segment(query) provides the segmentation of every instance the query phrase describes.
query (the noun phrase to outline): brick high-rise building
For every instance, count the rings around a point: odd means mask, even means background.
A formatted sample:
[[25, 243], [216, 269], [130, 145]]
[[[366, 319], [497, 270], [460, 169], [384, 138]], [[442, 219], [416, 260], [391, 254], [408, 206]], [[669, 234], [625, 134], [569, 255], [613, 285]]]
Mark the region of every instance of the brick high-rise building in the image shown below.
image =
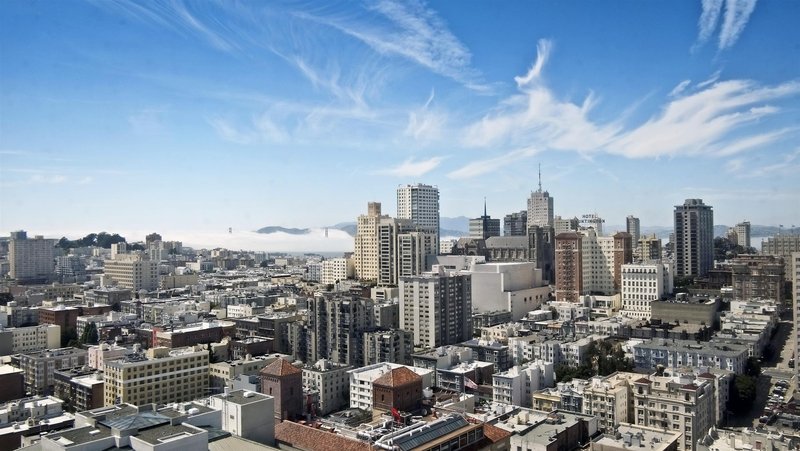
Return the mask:
[[556, 284], [555, 296], [557, 301], [577, 302], [582, 291], [583, 283], [583, 276], [582, 236], [576, 232], [565, 232], [556, 236], [555, 241], [555, 286]]
[[621, 272], [622, 265], [630, 263], [633, 261], [633, 256], [632, 237], [630, 233], [623, 232], [619, 232], [613, 236], [614, 244], [613, 272], [614, 288], [615, 293], [621, 290]]

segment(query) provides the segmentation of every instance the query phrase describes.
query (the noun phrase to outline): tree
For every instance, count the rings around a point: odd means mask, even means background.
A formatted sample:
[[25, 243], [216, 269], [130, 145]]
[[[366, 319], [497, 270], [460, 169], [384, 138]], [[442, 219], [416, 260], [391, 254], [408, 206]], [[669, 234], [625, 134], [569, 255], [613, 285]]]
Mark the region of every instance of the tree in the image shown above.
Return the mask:
[[84, 329], [79, 340], [81, 344], [97, 344], [99, 340], [99, 336], [96, 324], [95, 322], [90, 322]]
[[14, 300], [14, 298], [12, 294], [8, 292], [0, 292], [0, 305], [6, 305], [10, 302]]
[[753, 357], [749, 357], [746, 362], [745, 371], [744, 370], [745, 375], [756, 378], [761, 374], [761, 363], [758, 358]]
[[745, 375], [735, 375], [733, 383], [730, 386], [729, 404], [731, 411], [738, 415], [742, 415], [748, 413], [756, 398], [756, 378]]

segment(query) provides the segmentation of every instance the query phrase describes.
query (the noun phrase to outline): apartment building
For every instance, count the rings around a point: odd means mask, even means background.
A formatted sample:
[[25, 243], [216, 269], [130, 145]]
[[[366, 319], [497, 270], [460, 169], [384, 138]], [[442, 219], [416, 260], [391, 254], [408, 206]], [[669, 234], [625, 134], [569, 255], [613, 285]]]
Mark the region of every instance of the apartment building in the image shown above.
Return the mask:
[[158, 270], [158, 262], [147, 259], [143, 256], [138, 254], [118, 254], [112, 259], [104, 261], [104, 285], [116, 283], [118, 287], [130, 289], [135, 293], [141, 290], [151, 291], [158, 289], [159, 285]]
[[209, 352], [200, 346], [176, 349], [157, 347], [148, 349], [146, 353], [131, 354], [118, 359], [104, 362], [105, 391], [105, 405], [111, 405], [122, 402], [138, 405], [153, 403], [167, 403], [187, 401], [205, 396], [209, 380]]
[[737, 374], [743, 374], [749, 354], [749, 347], [745, 345], [716, 343], [712, 341], [699, 343], [689, 340], [674, 340], [654, 339], [632, 344], [635, 367], [642, 369], [653, 370], [660, 366], [667, 368], [696, 367], [708, 367], [732, 371]]
[[321, 271], [320, 282], [325, 285], [334, 285], [347, 279], [352, 278], [354, 271], [353, 261], [351, 259], [341, 258], [333, 258], [321, 261]]
[[0, 327], [0, 355], [6, 355], [59, 348], [61, 343], [61, 327], [57, 325], [47, 324], [26, 327], [4, 328]]
[[653, 376], [643, 377], [633, 382], [633, 400], [634, 424], [678, 432], [683, 434], [678, 444], [678, 451], [695, 451], [698, 439], [704, 436], [715, 422], [716, 410], [715, 387], [709, 380], [698, 378], [691, 373], [672, 376]]
[[517, 406], [532, 407], [532, 394], [536, 391], [553, 386], [555, 380], [554, 367], [552, 363], [537, 360], [518, 366], [514, 366], [506, 371], [495, 373], [492, 378], [492, 387], [493, 401]]
[[681, 277], [692, 276], [705, 277], [713, 267], [714, 252], [713, 247], [713, 230], [714, 224], [712, 207], [703, 203], [702, 199], [686, 199], [685, 204], [675, 206], [674, 215], [675, 251], [676, 275]]
[[54, 371], [84, 366], [87, 361], [87, 351], [77, 348], [68, 347], [62, 348], [25, 353], [19, 355], [19, 367], [24, 371], [25, 379], [25, 386], [27, 391], [36, 394], [51, 394], [54, 386]]
[[397, 187], [397, 218], [411, 220], [416, 227], [421, 231], [435, 236], [434, 240], [438, 247], [440, 225], [439, 206], [439, 192], [438, 187], [430, 185], [420, 184], [408, 184]]
[[30, 240], [25, 231], [17, 231], [11, 233], [8, 256], [9, 266], [9, 277], [21, 283], [40, 283], [49, 281], [54, 275], [54, 267], [55, 249], [56, 239], [46, 239], [39, 235]]
[[337, 364], [323, 358], [312, 365], [302, 367], [302, 379], [303, 387], [306, 392], [316, 392], [318, 396], [318, 403], [315, 407], [315, 414], [320, 416], [346, 408], [349, 403], [349, 376], [348, 371], [354, 368], [348, 365]]
[[370, 411], [373, 407], [373, 382], [383, 375], [387, 374], [396, 368], [405, 367], [422, 377], [422, 387], [432, 387], [433, 377], [434, 370], [407, 366], [398, 364], [388, 363], [381, 363], [353, 369], [348, 371], [349, 379], [350, 408], [358, 408]]
[[635, 319], [649, 320], [651, 316], [651, 302], [663, 299], [665, 295], [671, 294], [674, 289], [674, 269], [671, 263], [649, 262], [622, 265], [622, 288], [621, 293], [622, 307], [621, 314]]
[[413, 333], [414, 345], [430, 348], [461, 342], [470, 339], [472, 335], [471, 319], [472, 307], [471, 276], [447, 273], [439, 267], [439, 272], [400, 278], [400, 328]]

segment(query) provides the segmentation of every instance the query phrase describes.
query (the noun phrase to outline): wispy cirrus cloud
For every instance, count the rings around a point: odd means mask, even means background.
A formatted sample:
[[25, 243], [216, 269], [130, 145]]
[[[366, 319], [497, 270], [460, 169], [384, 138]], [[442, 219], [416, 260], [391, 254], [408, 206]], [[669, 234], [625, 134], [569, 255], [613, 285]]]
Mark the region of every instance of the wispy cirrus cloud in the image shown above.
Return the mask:
[[405, 130], [405, 134], [412, 137], [416, 140], [422, 142], [427, 142], [435, 140], [439, 138], [443, 135], [443, 129], [447, 122], [447, 114], [443, 112], [434, 110], [432, 103], [435, 97], [435, 93], [432, 89], [430, 95], [422, 107], [416, 110], [409, 112], [407, 126]]
[[[780, 114], [782, 109], [771, 104], [800, 95], [800, 81], [790, 81], [772, 86], [765, 86], [750, 80], [718, 80], [719, 74], [693, 87], [689, 81], [680, 82], [665, 99], [659, 111], [638, 125], [626, 125], [622, 121], [600, 122], [590, 116], [596, 101], [592, 93], [579, 102], [560, 99], [543, 79], [542, 74], [553, 47], [546, 42], [540, 42], [536, 60], [527, 74], [516, 78], [519, 93], [502, 100], [493, 111], [466, 127], [463, 142], [465, 146], [487, 148], [512, 149], [531, 144], [546, 150], [575, 151], [587, 156], [598, 151], [633, 158], [652, 158], [681, 155], [727, 156], [761, 147], [776, 141], [797, 130], [790, 128], [770, 130], [766, 118]], [[756, 133], [749, 126], [758, 122], [760, 130]], [[469, 170], [459, 174], [468, 175], [475, 171]]]
[[421, 2], [414, 0], [406, 2], [391, 0], [380, 0], [367, 6], [368, 17], [361, 19], [334, 17], [302, 13], [297, 16], [326, 24], [362, 42], [381, 55], [399, 57], [419, 65], [435, 73], [452, 79], [471, 89], [478, 91], [487, 91], [490, 87], [482, 82], [480, 73], [471, 66], [471, 52], [449, 29], [444, 21], [431, 9]]
[[454, 179], [463, 179], [470, 178], [490, 173], [519, 161], [523, 160], [536, 154], [540, 151], [534, 148], [522, 148], [491, 158], [473, 161], [447, 174], [447, 177]]
[[708, 42], [718, 27], [720, 16], [722, 16], [722, 24], [719, 28], [718, 50], [724, 50], [733, 46], [745, 28], [758, 0], [701, 0], [702, 12], [698, 22], [698, 37], [693, 50], [698, 48]]
[[396, 166], [391, 168], [375, 171], [375, 174], [399, 177], [418, 177], [428, 173], [438, 167], [445, 158], [446, 157], [434, 157], [424, 160], [417, 160], [413, 158], [408, 159]]
[[734, 174], [739, 178], [750, 178], [773, 177], [777, 175], [795, 175], [800, 172], [800, 148], [797, 148], [792, 151], [770, 158], [773, 162], [769, 164], [759, 164], [753, 160], [749, 162], [743, 158], [735, 158], [727, 162], [725, 167], [727, 172]]
[[214, 117], [206, 120], [213, 128], [221, 139], [231, 142], [243, 145], [247, 145], [263, 143], [284, 143], [288, 141], [290, 137], [289, 131], [280, 126], [267, 114], [251, 118], [249, 124], [239, 126], [235, 125], [230, 121], [220, 117]]

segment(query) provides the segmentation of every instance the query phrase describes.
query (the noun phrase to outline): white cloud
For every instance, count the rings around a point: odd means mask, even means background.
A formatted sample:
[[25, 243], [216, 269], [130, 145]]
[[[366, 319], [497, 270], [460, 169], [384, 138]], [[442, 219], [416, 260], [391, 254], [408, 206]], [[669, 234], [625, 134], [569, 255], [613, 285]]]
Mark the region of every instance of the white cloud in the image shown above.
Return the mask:
[[527, 74], [523, 77], [513, 77], [519, 88], [522, 88], [534, 82], [540, 77], [542, 70], [550, 55], [553, 45], [551, 40], [544, 39], [540, 39], [537, 44], [537, 57]]
[[703, 89], [719, 80], [719, 79], [721, 75], [721, 70], [717, 70], [707, 79], [702, 82], [698, 83], [696, 86], [697, 89]]
[[393, 176], [398, 177], [419, 177], [431, 171], [440, 165], [440, 164], [444, 159], [444, 157], [433, 157], [429, 159], [416, 161], [412, 158], [407, 160], [395, 167], [383, 170], [375, 171], [376, 174]]
[[380, 0], [368, 6], [368, 10], [375, 15], [365, 20], [357, 20], [314, 16], [307, 14], [298, 14], [298, 16], [329, 25], [362, 42], [381, 55], [398, 56], [413, 62], [443, 76], [448, 77], [472, 89], [483, 91], [489, 88], [481, 83], [479, 73], [470, 65], [471, 55], [469, 50], [448, 28], [446, 24], [434, 11], [418, 1], [401, 2], [392, 0]]
[[447, 122], [447, 117], [446, 113], [439, 111], [435, 111], [431, 106], [435, 96], [433, 89], [425, 104], [420, 108], [414, 111], [409, 112], [408, 117], [408, 121], [405, 134], [414, 138], [415, 140], [423, 142], [432, 141], [440, 137]]
[[463, 179], [470, 178], [496, 171], [513, 163], [535, 155], [540, 150], [533, 148], [524, 148], [509, 152], [505, 154], [492, 158], [474, 161], [467, 164], [447, 174], [450, 179]]
[[238, 144], [246, 145], [251, 144], [256, 140], [256, 138], [253, 133], [240, 131], [237, 129], [226, 120], [219, 118], [213, 118], [206, 121], [213, 127], [216, 132], [222, 139]]
[[703, 82], [703, 88], [693, 87], [687, 80], [678, 84], [671, 94], [681, 93], [678, 97], [668, 98], [658, 113], [636, 126], [624, 126], [620, 120], [608, 123], [601, 123], [589, 117], [596, 100], [591, 93], [579, 103], [560, 99], [540, 78], [550, 51], [551, 45], [540, 44], [537, 59], [525, 76], [516, 78], [520, 92], [502, 101], [495, 109], [481, 119], [467, 126], [463, 134], [463, 145], [477, 147], [511, 149], [534, 145], [542, 149], [576, 151], [587, 157], [592, 152], [606, 152], [632, 158], [703, 154], [721, 156], [730, 155], [759, 147], [777, 140], [791, 130], [765, 130], [763, 121], [758, 133], [748, 133], [748, 126], [767, 117], [777, 115], [782, 110], [767, 103], [800, 95], [800, 82], [792, 81], [772, 86], [763, 86], [753, 81], [739, 80], [716, 81], [718, 74]]
[[722, 24], [719, 28], [718, 50], [723, 50], [733, 46], [745, 28], [758, 0], [701, 0], [702, 12], [698, 22], [698, 37], [693, 50], [706, 43], [718, 28], [719, 18], [723, 16]]
[[221, 118], [212, 118], [206, 120], [217, 133], [220, 138], [237, 144], [246, 145], [261, 143], [284, 143], [290, 139], [290, 133], [274, 121], [267, 112], [250, 120], [250, 124], [238, 127], [231, 124], [228, 120]]
[[701, 45], [707, 42], [716, 29], [723, 4], [723, 0], [701, 0], [702, 12], [698, 22], [699, 33], [698, 34], [697, 45]]
[[729, 48], [736, 42], [743, 31], [756, 5], [757, 0], [726, 0], [724, 16], [719, 36], [719, 46], [720, 50]]
[[679, 95], [685, 91], [687, 87], [691, 84], [691, 80], [688, 80], [688, 79], [681, 82], [677, 85], [673, 89], [668, 95], [670, 97], [675, 97]]

